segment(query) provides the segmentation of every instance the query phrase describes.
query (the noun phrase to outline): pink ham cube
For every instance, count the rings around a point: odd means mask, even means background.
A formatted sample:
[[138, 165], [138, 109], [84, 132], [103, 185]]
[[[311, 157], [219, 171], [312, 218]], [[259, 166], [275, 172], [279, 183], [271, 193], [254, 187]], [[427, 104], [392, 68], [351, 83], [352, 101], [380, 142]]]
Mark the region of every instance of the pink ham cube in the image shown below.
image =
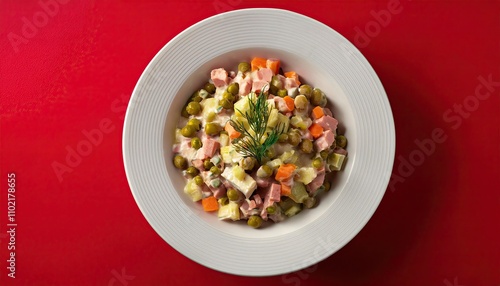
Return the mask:
[[317, 152], [319, 152], [327, 149], [332, 145], [335, 140], [335, 138], [334, 133], [330, 130], [326, 130], [321, 137], [317, 138], [314, 142]]
[[330, 130], [334, 133], [335, 133], [338, 125], [338, 121], [334, 118], [328, 115], [326, 115], [322, 117], [318, 119], [317, 119], [313, 121], [323, 127], [324, 130]]
[[222, 68], [218, 68], [211, 71], [211, 78], [213, 82], [216, 87], [220, 87], [228, 84], [229, 80], [227, 71]]
[[211, 157], [213, 157], [220, 145], [220, 144], [217, 140], [206, 137], [202, 139], [203, 147], [197, 151], [196, 158], [202, 160]]

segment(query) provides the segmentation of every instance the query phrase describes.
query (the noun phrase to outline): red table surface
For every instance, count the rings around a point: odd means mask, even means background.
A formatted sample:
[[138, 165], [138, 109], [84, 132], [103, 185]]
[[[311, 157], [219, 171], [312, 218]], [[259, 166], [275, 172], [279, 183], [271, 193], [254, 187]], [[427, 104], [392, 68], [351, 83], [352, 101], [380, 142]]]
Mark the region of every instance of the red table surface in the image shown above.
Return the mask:
[[[0, 285], [468, 285], [500, 285], [500, 143], [500, 1], [309, 1], [268, 1], [230, 0], [169, 2], [155, 1], [80, 1], [72, 0], [12, 1], [4, 0], [0, 2], [0, 108], [1, 112], [0, 131], [0, 190]], [[393, 110], [396, 130], [396, 157], [391, 183], [377, 211], [363, 230], [344, 248], [318, 264], [298, 272], [263, 278], [241, 277], [214, 271], [184, 257], [159, 237], [143, 217], [132, 196], [124, 171], [121, 146], [124, 115], [128, 100], [139, 77], [153, 56], [175, 35], [200, 20], [224, 11], [252, 7], [275, 7], [295, 11], [319, 20], [339, 32], [356, 45], [374, 67], [384, 85]], [[15, 173], [15, 233], [8, 227], [8, 180]], [[10, 243], [15, 237], [15, 278], [9, 277]], [[106, 131], [89, 146], [86, 133], [101, 129]], [[84, 155], [67, 161], [67, 155], [78, 148]], [[286, 25], [269, 19], [269, 25]]]

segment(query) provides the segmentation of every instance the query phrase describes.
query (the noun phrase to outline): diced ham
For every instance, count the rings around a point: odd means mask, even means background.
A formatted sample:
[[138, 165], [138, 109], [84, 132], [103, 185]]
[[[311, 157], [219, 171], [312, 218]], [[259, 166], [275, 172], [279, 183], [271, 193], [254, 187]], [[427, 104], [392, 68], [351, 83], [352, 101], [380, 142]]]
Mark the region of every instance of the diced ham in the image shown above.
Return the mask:
[[239, 95], [247, 95], [251, 90], [253, 85], [252, 83], [252, 79], [248, 76], [246, 77], [240, 81], [239, 86]]
[[213, 83], [216, 87], [220, 87], [228, 84], [229, 80], [227, 71], [222, 68], [218, 68], [211, 71], [211, 78], [213, 82]]
[[276, 202], [279, 202], [281, 197], [281, 185], [279, 184], [272, 183], [271, 185], [266, 191], [260, 215], [264, 220], [268, 220], [267, 219], [268, 214], [266, 208], [272, 205]]
[[240, 207], [241, 212], [242, 212], [244, 217], [246, 218], [253, 214], [257, 214], [259, 213], [253, 210], [257, 207], [255, 201], [246, 199], [247, 200], [244, 200]]
[[180, 148], [181, 144], [179, 143], [175, 144], [174, 143], [172, 150], [173, 153], [175, 154], [180, 152]]
[[280, 80], [281, 84], [281, 86], [284, 88], [285, 87], [286, 77], [280, 74], [276, 75], [279, 80]]
[[326, 130], [321, 137], [317, 138], [314, 142], [316, 149], [317, 152], [319, 152], [327, 149], [332, 145], [335, 140], [335, 137], [333, 132], [329, 130]]
[[209, 189], [207, 185], [203, 184], [202, 189], [202, 196], [204, 197], [208, 197], [212, 195], [212, 191]]
[[307, 191], [311, 194], [315, 194], [318, 188], [322, 186], [324, 182], [325, 176], [325, 170], [326, 169], [322, 168], [318, 171], [316, 178], [311, 181], [312, 182], [307, 185], [306, 184]]
[[270, 82], [272, 79], [273, 73], [271, 69], [267, 68], [262, 68], [258, 70], [256, 74], [256, 79], [261, 80], [268, 82]]
[[256, 206], [260, 208], [262, 206], [263, 202], [259, 194], [255, 194], [253, 197], [254, 200], [256, 204]]
[[213, 157], [216, 152], [219, 148], [220, 144], [217, 140], [206, 137], [202, 139], [203, 147], [198, 150], [196, 155], [196, 159], [200, 159], [202, 160], [211, 157]]
[[218, 188], [214, 188], [209, 186], [209, 187], [212, 191], [215, 198], [218, 199], [222, 197], [226, 196], [226, 189], [224, 185], [222, 183]]
[[279, 202], [280, 201], [281, 193], [281, 185], [273, 183], [270, 187], [268, 192], [265, 197], [264, 202], [264, 206], [266, 207], [271, 205], [275, 202]]
[[285, 78], [285, 81], [284, 88], [288, 90], [289, 89], [296, 87], [298, 87], [298, 85], [295, 80], [296, 79], [290, 78]]
[[199, 159], [195, 159], [197, 160], [194, 160], [191, 162], [193, 166], [197, 168], [199, 170], [204, 170], [203, 160]]
[[254, 177], [254, 178], [256, 181], [258, 187], [267, 187], [269, 186], [271, 182], [270, 179], [266, 178], [261, 178], [257, 176]]
[[256, 92], [259, 91], [267, 91], [269, 88], [269, 82], [262, 80], [254, 80], [252, 83], [252, 91]]
[[323, 111], [325, 115], [331, 116], [333, 117], [332, 111], [328, 108], [324, 108]]
[[307, 129], [303, 131], [302, 132], [302, 139], [307, 139], [313, 141], [314, 139], [312, 135], [308, 129]]
[[313, 121], [323, 127], [324, 130], [330, 130], [334, 133], [335, 133], [338, 125], [338, 121], [334, 118], [328, 115], [326, 115], [322, 117], [318, 119], [317, 119]]

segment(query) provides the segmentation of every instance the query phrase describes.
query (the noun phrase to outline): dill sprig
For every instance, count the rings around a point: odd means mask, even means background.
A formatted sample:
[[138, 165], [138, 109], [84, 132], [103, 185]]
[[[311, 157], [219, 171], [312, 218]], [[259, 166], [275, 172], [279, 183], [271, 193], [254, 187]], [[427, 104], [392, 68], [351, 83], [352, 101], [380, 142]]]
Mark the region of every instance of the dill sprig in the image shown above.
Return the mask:
[[[254, 94], [250, 94], [246, 97], [249, 102], [249, 109], [243, 114], [240, 110], [236, 109], [246, 120], [251, 130], [247, 130], [243, 121], [230, 119], [230, 123], [234, 129], [242, 134], [242, 136], [236, 139], [234, 139], [232, 143], [236, 151], [246, 157], [254, 157], [261, 165], [263, 157], [266, 157], [266, 151], [274, 144], [278, 141], [280, 135], [283, 133], [284, 125], [280, 123], [278, 126], [266, 134], [267, 124], [270, 114], [269, 104], [268, 104], [266, 95], [261, 91], [256, 100]], [[268, 136], [264, 139], [263, 139], [266, 135]]]

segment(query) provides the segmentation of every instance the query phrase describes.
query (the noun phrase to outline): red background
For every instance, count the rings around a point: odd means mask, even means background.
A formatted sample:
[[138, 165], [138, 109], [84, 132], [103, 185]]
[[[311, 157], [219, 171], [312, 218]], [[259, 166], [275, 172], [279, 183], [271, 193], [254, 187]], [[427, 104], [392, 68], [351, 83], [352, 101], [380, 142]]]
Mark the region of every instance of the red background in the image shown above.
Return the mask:
[[[42, 16], [43, 6], [37, 1], [2, 0], [0, 4], [0, 147], [0, 231], [0, 285], [9, 285], [380, 285], [500, 285], [500, 143], [500, 1], [400, 1], [397, 13], [388, 13], [388, 1], [269, 1], [231, 0], [168, 2], [154, 1], [93, 1], [61, 0], [52, 16]], [[349, 244], [331, 257], [308, 269], [282, 276], [255, 278], [233, 276], [208, 269], [188, 259], [173, 249], [156, 234], [141, 214], [130, 192], [122, 161], [121, 138], [125, 108], [131, 93], [141, 73], [158, 50], [177, 34], [194, 23], [224, 10], [270, 6], [298, 12], [314, 18], [333, 28], [357, 45], [373, 66], [385, 87], [393, 109], [397, 138], [396, 158], [392, 184], [370, 222]], [[16, 279], [7, 277], [7, 175], [11, 171], [16, 173]], [[54, 161], [65, 165], [68, 150], [79, 148], [89, 153], [58, 177], [53, 168]], [[99, 143], [85, 150], [85, 132], [98, 128], [102, 121], [112, 124]], [[416, 140], [430, 141], [435, 128], [443, 130], [445, 140], [423, 157]], [[495, 81], [488, 99], [478, 100], [477, 87], [482, 95], [488, 91], [477, 79], [481, 77]], [[32, 24], [34, 15], [39, 26], [23, 35], [24, 17]], [[368, 39], [360, 40], [357, 31], [368, 28]], [[468, 110], [454, 114], [453, 108], [465, 103]]]

